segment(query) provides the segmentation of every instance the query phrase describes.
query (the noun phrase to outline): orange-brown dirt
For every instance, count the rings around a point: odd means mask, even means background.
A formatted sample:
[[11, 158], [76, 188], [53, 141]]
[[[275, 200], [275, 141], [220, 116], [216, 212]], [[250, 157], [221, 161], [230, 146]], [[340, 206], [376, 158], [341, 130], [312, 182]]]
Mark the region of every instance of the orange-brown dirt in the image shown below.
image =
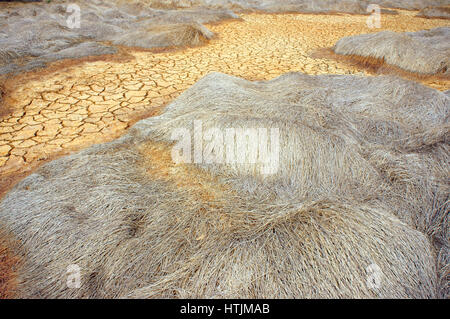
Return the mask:
[[[139, 118], [158, 114], [165, 105], [210, 71], [218, 71], [252, 80], [268, 80], [290, 71], [299, 71], [311, 74], [371, 74], [362, 67], [327, 58], [314, 58], [313, 53], [321, 48], [328, 48], [345, 36], [387, 30], [403, 32], [427, 29], [448, 25], [447, 21], [440, 19], [427, 19], [415, 17], [416, 12], [399, 10], [400, 15], [382, 15], [382, 29], [369, 29], [366, 24], [367, 16], [343, 14], [336, 15], [292, 14], [244, 14], [241, 21], [228, 21], [207, 26], [219, 36], [203, 46], [178, 50], [152, 51], [135, 49], [121, 50], [117, 56], [56, 62], [45, 70], [20, 75], [5, 81], [3, 111], [0, 116], [0, 196], [16, 182], [40, 164], [60, 155], [81, 149], [93, 144], [112, 140], [120, 135]], [[426, 78], [417, 80], [431, 87], [441, 90], [450, 89], [449, 81], [444, 79]]]
[[217, 179], [210, 174], [198, 168], [185, 164], [175, 164], [172, 159], [170, 145], [163, 143], [148, 142], [140, 147], [140, 153], [145, 160], [142, 164], [148, 174], [154, 178], [167, 181], [179, 188], [185, 190], [190, 190], [193, 196], [195, 196], [195, 202], [200, 201], [209, 205], [217, 205], [224, 200], [223, 193], [232, 193], [232, 190], [218, 183]]

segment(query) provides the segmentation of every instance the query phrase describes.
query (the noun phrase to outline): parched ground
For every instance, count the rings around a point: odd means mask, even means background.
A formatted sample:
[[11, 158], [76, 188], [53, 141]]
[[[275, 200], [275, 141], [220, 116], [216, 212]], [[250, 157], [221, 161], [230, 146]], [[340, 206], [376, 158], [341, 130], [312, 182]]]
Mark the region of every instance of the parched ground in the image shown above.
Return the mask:
[[[137, 49], [123, 49], [130, 58], [120, 59], [116, 57], [92, 62], [78, 63], [74, 61], [58, 62], [47, 70], [22, 75], [6, 81], [4, 101], [9, 111], [1, 116], [0, 129], [0, 193], [2, 193], [27, 171], [51, 158], [98, 143], [114, 139], [120, 135], [139, 118], [157, 114], [161, 108], [209, 72], [218, 71], [252, 80], [268, 80], [290, 71], [299, 71], [309, 74], [350, 74], [367, 73], [358, 67], [327, 59], [316, 59], [311, 56], [316, 50], [333, 46], [340, 38], [351, 35], [388, 30], [403, 32], [427, 29], [448, 25], [446, 20], [414, 17], [417, 12], [399, 10], [400, 15], [382, 15], [382, 29], [369, 29], [366, 24], [367, 16], [352, 15], [270, 14], [242, 14], [243, 21], [229, 21], [207, 27], [219, 36], [204, 46], [163, 52], [154, 52]], [[443, 91], [450, 88], [449, 80], [423, 80], [424, 84]]]

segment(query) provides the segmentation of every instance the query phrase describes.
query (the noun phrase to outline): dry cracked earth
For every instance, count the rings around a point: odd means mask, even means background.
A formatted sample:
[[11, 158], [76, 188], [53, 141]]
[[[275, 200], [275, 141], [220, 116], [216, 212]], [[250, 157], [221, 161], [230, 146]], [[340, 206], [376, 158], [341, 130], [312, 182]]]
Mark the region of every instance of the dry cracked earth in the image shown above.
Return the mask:
[[[7, 91], [4, 98], [9, 110], [1, 116], [0, 129], [0, 192], [4, 193], [19, 178], [51, 158], [116, 138], [138, 119], [157, 114], [161, 108], [211, 71], [218, 71], [250, 80], [268, 80], [290, 71], [299, 71], [309, 74], [370, 74], [362, 68], [329, 59], [314, 58], [314, 52], [319, 49], [332, 47], [341, 37], [357, 34], [390, 30], [402, 32], [423, 30], [448, 25], [448, 21], [441, 19], [427, 19], [415, 17], [416, 12], [399, 10], [399, 15], [386, 15], [382, 17], [382, 29], [369, 29], [366, 24], [366, 16], [341, 14], [337, 15], [295, 14], [242, 14], [242, 21], [234, 20], [206, 26], [218, 35], [205, 46], [160, 52], [128, 48], [114, 57], [109, 56], [92, 61], [58, 61], [45, 70], [21, 75], [6, 81]], [[444, 91], [450, 88], [449, 80], [421, 80], [426, 85]]]

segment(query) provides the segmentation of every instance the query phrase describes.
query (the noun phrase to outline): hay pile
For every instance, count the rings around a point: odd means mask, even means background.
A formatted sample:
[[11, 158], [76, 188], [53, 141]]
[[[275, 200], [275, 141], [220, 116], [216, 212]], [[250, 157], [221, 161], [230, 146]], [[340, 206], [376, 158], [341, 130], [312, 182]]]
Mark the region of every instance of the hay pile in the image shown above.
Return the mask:
[[427, 18], [437, 18], [450, 19], [450, 6], [448, 7], [428, 7], [421, 10], [417, 15], [417, 16]]
[[273, 13], [288, 12], [323, 13], [340, 12], [362, 14], [366, 14], [366, 7], [364, 1], [350, 0], [321, 0], [317, 1], [307, 0], [287, 0], [283, 1], [271, 0], [263, 0], [251, 2], [243, 0], [245, 1], [236, 1], [244, 8], [258, 11], [271, 12]]
[[[171, 298], [317, 298], [348, 297], [415, 298], [448, 297], [449, 253], [448, 223], [449, 197], [449, 128], [450, 96], [416, 83], [390, 77], [365, 77], [332, 75], [310, 76], [299, 73], [290, 73], [268, 82], [252, 82], [219, 73], [211, 73], [185, 92], [167, 107], [162, 115], [140, 121], [123, 137], [113, 142], [94, 146], [75, 154], [48, 163], [14, 187], [0, 202], [0, 221], [23, 245], [14, 252], [24, 260], [17, 277], [19, 297], [66, 298], [166, 297]], [[222, 131], [228, 128], [279, 128], [279, 169], [268, 175], [262, 175], [260, 161], [253, 164], [174, 164], [171, 155], [174, 129], [185, 128], [193, 132], [193, 120], [202, 121], [204, 133], [211, 127]], [[67, 266], [77, 264], [81, 270], [81, 288], [67, 289]], [[380, 267], [380, 286], [368, 286], [374, 267]]]
[[373, 59], [377, 59], [382, 63], [386, 63], [390, 65], [398, 67], [406, 71], [421, 74], [450, 76], [450, 27], [441, 27], [433, 29], [414, 32], [400, 33], [389, 31], [385, 31], [377, 33], [357, 35], [343, 38], [336, 43], [333, 49], [336, 54]]

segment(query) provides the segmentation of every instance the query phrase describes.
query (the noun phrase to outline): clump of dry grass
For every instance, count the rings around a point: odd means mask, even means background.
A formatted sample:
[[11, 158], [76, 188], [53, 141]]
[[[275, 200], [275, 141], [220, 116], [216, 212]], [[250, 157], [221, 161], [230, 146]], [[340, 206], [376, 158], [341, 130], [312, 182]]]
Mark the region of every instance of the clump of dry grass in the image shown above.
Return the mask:
[[449, 19], [450, 17], [450, 6], [446, 7], [428, 7], [421, 10], [420, 11], [417, 15], [418, 17], [431, 18], [436, 18]]
[[381, 59], [385, 62], [391, 65], [396, 66], [404, 70], [420, 74], [450, 76], [450, 28], [446, 27], [442, 27], [426, 31], [403, 33], [398, 33], [390, 31], [385, 31], [377, 33], [352, 36], [343, 38], [337, 42], [333, 49], [335, 53], [343, 55], [364, 57], [376, 59]]
[[191, 23], [189, 24], [156, 25], [152, 25], [143, 30], [137, 31], [131, 35], [127, 34], [113, 41], [114, 44], [136, 47], [148, 48], [165, 47], [198, 46], [205, 43], [215, 35], [203, 25], [196, 23]]
[[[72, 298], [160, 297], [169, 298], [333, 298], [427, 298], [448, 296], [448, 253], [449, 167], [448, 121], [450, 98], [445, 94], [416, 83], [391, 77], [319, 76], [291, 73], [267, 82], [253, 82], [213, 72], [201, 80], [171, 103], [161, 115], [140, 121], [122, 138], [48, 163], [14, 187], [0, 202], [0, 221], [22, 242], [25, 251], [18, 284], [19, 297]], [[171, 134], [176, 127], [192, 128], [193, 120], [201, 120], [204, 128], [278, 128], [280, 132], [279, 169], [273, 175], [261, 175], [257, 164], [174, 164], [171, 160]], [[77, 264], [81, 270], [81, 288], [66, 288], [67, 266]], [[381, 269], [380, 287], [372, 289], [368, 283], [372, 263]]]
[[313, 58], [333, 60], [344, 63], [352, 67], [355, 67], [359, 69], [363, 69], [373, 75], [395, 75], [409, 80], [418, 81], [447, 81], [449, 77], [444, 74], [423, 74], [407, 71], [396, 66], [388, 64], [384, 59], [354, 55], [341, 55], [334, 52], [332, 48], [322, 48], [317, 50], [311, 55]]
[[[137, 3], [141, 3], [152, 8], [161, 9], [171, 9], [188, 8], [192, 6], [195, 2], [191, 0], [138, 0]], [[128, 1], [126, 0], [124, 1], [120, 1], [125, 4]]]

